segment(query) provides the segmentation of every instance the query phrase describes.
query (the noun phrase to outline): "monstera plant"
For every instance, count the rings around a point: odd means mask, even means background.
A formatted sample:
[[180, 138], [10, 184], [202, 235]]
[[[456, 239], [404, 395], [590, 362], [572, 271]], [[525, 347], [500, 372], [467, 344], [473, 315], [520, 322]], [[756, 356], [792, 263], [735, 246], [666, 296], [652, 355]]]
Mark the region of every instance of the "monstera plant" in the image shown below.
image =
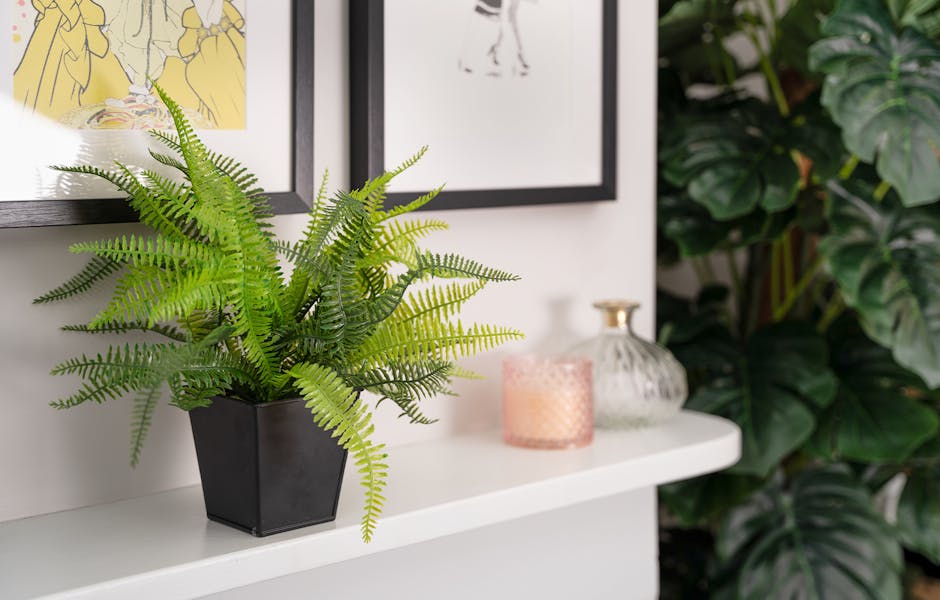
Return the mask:
[[701, 289], [690, 298], [661, 291], [659, 301], [659, 340], [670, 347], [690, 373], [690, 408], [733, 419], [742, 430], [742, 460], [727, 471], [663, 487], [663, 597], [901, 599], [915, 569], [937, 572], [940, 557], [940, 158], [940, 0], [660, 0], [659, 258], [663, 266], [686, 260], [696, 272]]

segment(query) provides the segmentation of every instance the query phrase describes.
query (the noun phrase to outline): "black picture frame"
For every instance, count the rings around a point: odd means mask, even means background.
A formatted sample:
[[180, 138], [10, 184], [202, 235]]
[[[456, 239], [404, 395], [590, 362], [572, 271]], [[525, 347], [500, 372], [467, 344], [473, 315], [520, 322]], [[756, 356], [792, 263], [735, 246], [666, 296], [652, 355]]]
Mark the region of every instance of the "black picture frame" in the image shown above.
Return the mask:
[[[384, 163], [384, 126], [385, 122], [384, 95], [384, 0], [351, 0], [349, 5], [350, 43], [350, 175], [354, 186], [380, 174], [389, 166]], [[562, 187], [537, 187], [502, 189], [444, 190], [431, 208], [436, 210], [616, 200], [617, 0], [602, 0], [602, 84], [601, 181], [599, 185]], [[394, 206], [404, 204], [414, 199], [415, 192], [397, 193], [388, 194], [387, 204]]]
[[[314, 92], [314, 0], [291, 0], [292, 30], [292, 142], [291, 154], [292, 166], [292, 189], [267, 193], [275, 214], [307, 212], [315, 190], [313, 167], [314, 125], [313, 112]], [[102, 223], [128, 223], [138, 221], [136, 214], [122, 197], [103, 199], [45, 199], [0, 202], [0, 228], [68, 225]]]

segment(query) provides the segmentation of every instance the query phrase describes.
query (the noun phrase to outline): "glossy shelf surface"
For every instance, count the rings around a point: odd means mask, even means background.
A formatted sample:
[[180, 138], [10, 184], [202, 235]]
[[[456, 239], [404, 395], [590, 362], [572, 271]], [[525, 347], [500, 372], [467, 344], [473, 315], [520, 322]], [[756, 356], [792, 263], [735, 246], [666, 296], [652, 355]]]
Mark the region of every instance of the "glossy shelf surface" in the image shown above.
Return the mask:
[[206, 520], [200, 486], [188, 487], [134, 499], [0, 523], [0, 599], [9, 600], [24, 598], [164, 599], [197, 597], [583, 502], [711, 472], [733, 464], [740, 454], [740, 431], [732, 422], [685, 410], [670, 422], [653, 428], [618, 432], [598, 431], [592, 446], [576, 450], [550, 451], [513, 448], [502, 444], [498, 431], [454, 437], [393, 448], [389, 455], [390, 475], [386, 508], [372, 544], [360, 541], [359, 524], [362, 497], [356, 473], [348, 471], [336, 521], [259, 539]]

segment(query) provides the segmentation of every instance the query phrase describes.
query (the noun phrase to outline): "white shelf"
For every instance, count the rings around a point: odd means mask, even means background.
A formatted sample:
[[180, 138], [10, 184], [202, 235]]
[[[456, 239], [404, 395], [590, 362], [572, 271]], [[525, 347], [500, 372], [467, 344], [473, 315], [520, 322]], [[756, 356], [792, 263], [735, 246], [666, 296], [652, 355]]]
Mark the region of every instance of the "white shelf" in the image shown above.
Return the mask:
[[336, 521], [259, 539], [207, 520], [198, 485], [134, 499], [4, 523], [0, 523], [0, 598], [8, 600], [23, 598], [166, 599], [196, 597], [594, 499], [695, 476], [732, 465], [740, 455], [740, 432], [734, 424], [716, 417], [686, 411], [664, 426], [629, 432], [598, 432], [592, 446], [574, 451], [540, 451], [505, 447], [496, 432], [451, 438], [395, 448], [389, 453], [390, 477], [387, 506], [372, 544], [361, 543], [358, 528], [362, 497], [355, 472], [347, 472]]

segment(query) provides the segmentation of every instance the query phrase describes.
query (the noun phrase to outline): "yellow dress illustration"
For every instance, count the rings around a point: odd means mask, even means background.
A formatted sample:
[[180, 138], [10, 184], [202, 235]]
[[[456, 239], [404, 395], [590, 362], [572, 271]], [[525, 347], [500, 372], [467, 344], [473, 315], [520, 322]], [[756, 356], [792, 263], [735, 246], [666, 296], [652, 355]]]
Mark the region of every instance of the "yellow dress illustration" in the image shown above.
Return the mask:
[[67, 126], [79, 128], [117, 129], [166, 128], [170, 117], [150, 89], [152, 80], [160, 84], [183, 108], [197, 128], [243, 129], [245, 125], [245, 17], [231, 0], [31, 0], [36, 14], [34, 28], [14, 74], [14, 97], [24, 108], [50, 117]]
[[117, 60], [109, 50], [109, 42], [102, 30], [106, 18], [102, 7], [92, 0], [31, 0], [37, 14], [34, 29], [19, 64], [14, 72], [14, 99], [26, 108], [55, 119], [80, 106], [100, 102], [127, 85], [127, 79]]
[[180, 56], [185, 66], [168, 61], [166, 70], [158, 82], [172, 97], [185, 97], [193, 93], [198, 100], [198, 110], [214, 127], [222, 129], [241, 129], [245, 127], [245, 54], [244, 17], [230, 1], [224, 0], [217, 23], [210, 17], [201, 16], [195, 6], [186, 9], [182, 16], [182, 24], [185, 29], [178, 46]]

